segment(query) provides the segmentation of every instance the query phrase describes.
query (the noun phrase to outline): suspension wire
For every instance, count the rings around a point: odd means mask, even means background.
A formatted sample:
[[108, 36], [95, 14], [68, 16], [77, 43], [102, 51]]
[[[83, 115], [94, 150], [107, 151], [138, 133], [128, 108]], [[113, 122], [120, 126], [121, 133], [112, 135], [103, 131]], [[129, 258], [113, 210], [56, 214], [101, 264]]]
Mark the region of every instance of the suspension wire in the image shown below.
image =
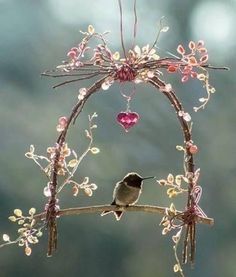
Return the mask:
[[123, 31], [123, 20], [122, 5], [121, 0], [118, 0], [119, 7], [120, 11], [120, 28], [121, 42], [124, 55], [127, 61], [127, 59], [126, 52], [124, 44]]
[[134, 0], [133, 13], [134, 11], [134, 24], [133, 37], [133, 41], [132, 50], [135, 46], [136, 37], [137, 31], [137, 25], [138, 21], [137, 12], [137, 4], [136, 2], [138, 1]]

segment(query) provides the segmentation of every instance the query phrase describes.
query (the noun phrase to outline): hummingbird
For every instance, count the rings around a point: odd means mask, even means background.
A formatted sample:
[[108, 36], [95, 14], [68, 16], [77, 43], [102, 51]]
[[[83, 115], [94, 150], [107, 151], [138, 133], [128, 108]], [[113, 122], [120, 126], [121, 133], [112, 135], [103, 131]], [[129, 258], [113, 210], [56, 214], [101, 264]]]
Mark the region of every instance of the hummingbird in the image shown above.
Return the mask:
[[[138, 174], [134, 172], [131, 172], [126, 175], [121, 181], [117, 182], [113, 192], [113, 200], [111, 204], [112, 205], [120, 206], [124, 206], [126, 207], [130, 205], [134, 205], [138, 200], [142, 191], [142, 185], [144, 180], [149, 179], [155, 178], [155, 176], [146, 177], [142, 177]], [[113, 212], [117, 220], [121, 220], [120, 219], [123, 213], [122, 211], [103, 211], [101, 215], [102, 216], [103, 216], [109, 213]]]

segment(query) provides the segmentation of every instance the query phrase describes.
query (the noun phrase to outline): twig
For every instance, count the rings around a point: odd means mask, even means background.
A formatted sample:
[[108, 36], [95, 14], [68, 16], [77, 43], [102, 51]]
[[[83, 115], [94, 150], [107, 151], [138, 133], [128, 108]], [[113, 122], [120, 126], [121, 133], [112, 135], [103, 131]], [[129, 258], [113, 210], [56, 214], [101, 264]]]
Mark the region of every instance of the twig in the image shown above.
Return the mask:
[[100, 75], [99, 71], [98, 73], [91, 74], [90, 76], [87, 76], [75, 79], [69, 80], [63, 82], [53, 86], [54, 89], [64, 85], [67, 84], [80, 81], [83, 80], [85, 80], [93, 78], [99, 75]]
[[[166, 207], [155, 206], [151, 205], [135, 205], [126, 207], [122, 207], [111, 205], [99, 205], [95, 206], [79, 207], [72, 208], [62, 209], [56, 214], [61, 217], [63, 216], [76, 215], [92, 213], [100, 213], [104, 211], [104, 210], [109, 211], [116, 211], [137, 212], [142, 212], [151, 213], [166, 214]], [[196, 222], [204, 224], [213, 226], [214, 222], [213, 218], [204, 217], [200, 216], [196, 216]], [[44, 212], [34, 216], [34, 219], [39, 220], [44, 220], [46, 216], [46, 212]], [[181, 220], [183, 215], [183, 211], [177, 211], [176, 214], [176, 218], [180, 219]]]

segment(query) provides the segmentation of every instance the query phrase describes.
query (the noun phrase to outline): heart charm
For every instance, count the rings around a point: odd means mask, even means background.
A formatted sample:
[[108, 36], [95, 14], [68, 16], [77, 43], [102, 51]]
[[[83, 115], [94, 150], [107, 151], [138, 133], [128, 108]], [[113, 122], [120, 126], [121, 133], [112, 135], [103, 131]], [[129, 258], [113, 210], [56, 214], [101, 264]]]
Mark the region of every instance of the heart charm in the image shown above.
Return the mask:
[[116, 118], [119, 124], [124, 128], [126, 132], [138, 122], [139, 118], [139, 114], [135, 112], [120, 112], [117, 116], [117, 118]]

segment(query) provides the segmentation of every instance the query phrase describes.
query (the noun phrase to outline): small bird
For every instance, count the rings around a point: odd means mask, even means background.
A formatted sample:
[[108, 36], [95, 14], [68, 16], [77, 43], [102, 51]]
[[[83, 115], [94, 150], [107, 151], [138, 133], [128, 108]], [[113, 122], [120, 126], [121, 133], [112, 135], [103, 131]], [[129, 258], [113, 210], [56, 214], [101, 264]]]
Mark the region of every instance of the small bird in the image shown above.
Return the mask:
[[[131, 172], [126, 175], [121, 181], [117, 182], [113, 192], [113, 201], [110, 205], [123, 206], [127, 207], [125, 206], [133, 205], [137, 202], [142, 191], [142, 188], [143, 180], [155, 178], [154, 176], [148, 177], [142, 177], [138, 174], [134, 172]], [[106, 211], [102, 212], [101, 217], [109, 213], [114, 213], [117, 220], [121, 220], [120, 219], [123, 213], [122, 211]]]

